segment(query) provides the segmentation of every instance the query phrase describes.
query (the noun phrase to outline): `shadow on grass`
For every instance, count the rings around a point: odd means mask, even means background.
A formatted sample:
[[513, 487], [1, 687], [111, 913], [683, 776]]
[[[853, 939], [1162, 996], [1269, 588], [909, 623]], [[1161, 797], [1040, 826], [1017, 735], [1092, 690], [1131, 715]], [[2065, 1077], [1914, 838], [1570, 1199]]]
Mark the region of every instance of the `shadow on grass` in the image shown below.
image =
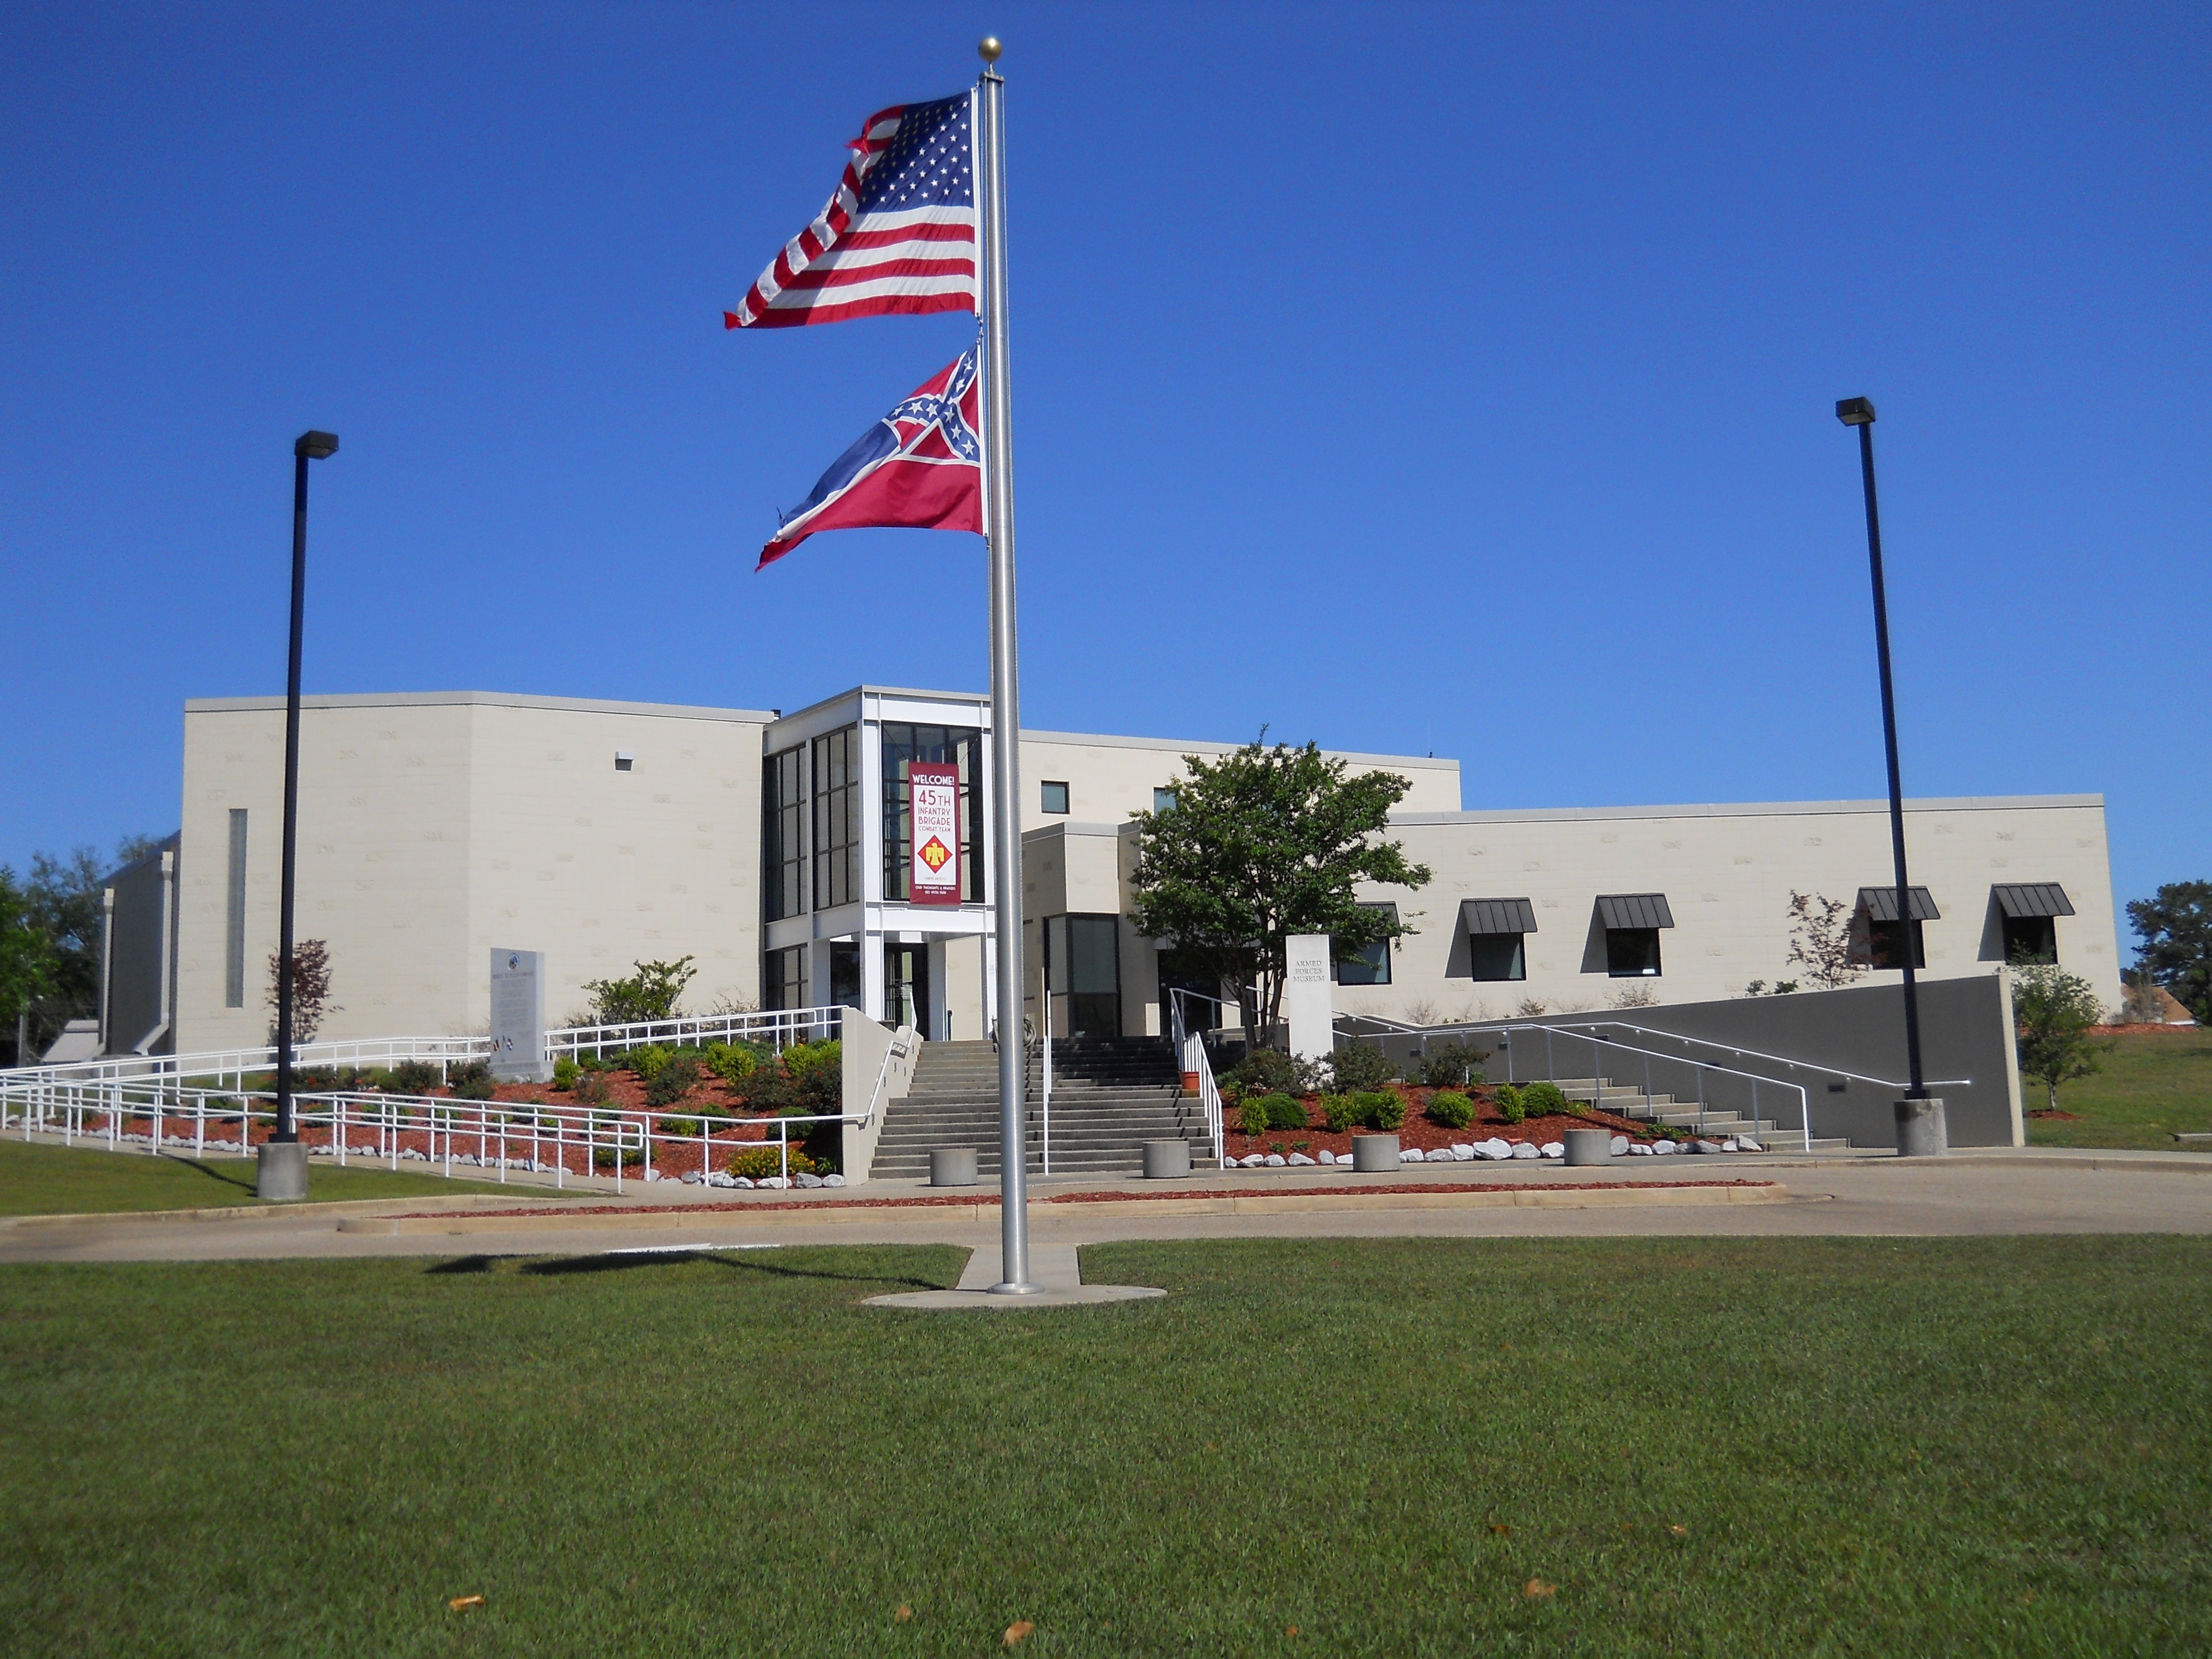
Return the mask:
[[222, 1184], [250, 1193], [257, 1191], [257, 1176], [253, 1175], [244, 1176], [227, 1171], [195, 1158], [167, 1152], [160, 1154], [164, 1162], [192, 1170]]
[[[531, 1276], [568, 1276], [615, 1273], [688, 1261], [705, 1262], [727, 1271], [762, 1277], [856, 1283], [902, 1285], [924, 1290], [947, 1289], [949, 1285], [917, 1276], [831, 1271], [786, 1265], [749, 1255], [740, 1256], [708, 1251], [653, 1251], [532, 1261], [519, 1270]], [[489, 1265], [495, 1258], [478, 1256], [461, 1258], [428, 1271], [460, 1273], [493, 1271]]]

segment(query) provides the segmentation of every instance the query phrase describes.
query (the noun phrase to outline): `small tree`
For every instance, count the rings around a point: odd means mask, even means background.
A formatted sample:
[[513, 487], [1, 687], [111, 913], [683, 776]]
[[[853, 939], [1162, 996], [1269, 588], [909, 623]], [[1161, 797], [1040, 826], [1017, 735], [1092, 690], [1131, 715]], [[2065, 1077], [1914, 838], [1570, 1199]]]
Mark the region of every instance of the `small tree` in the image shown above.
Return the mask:
[[2094, 990], [2087, 982], [2048, 964], [2015, 968], [2013, 1002], [2021, 1074], [2045, 1084], [2049, 1107], [2056, 1109], [2060, 1085], [2100, 1071], [2100, 1056], [2112, 1046], [2092, 1035], [2091, 1028], [2101, 1021], [2103, 1011]]
[[[293, 956], [293, 1040], [295, 1044], [312, 1042], [325, 1016], [343, 1009], [330, 1001], [331, 975], [326, 942], [319, 939], [295, 942]], [[269, 957], [270, 988], [267, 1002], [273, 1017], [278, 1014], [282, 979], [282, 956], [280, 951]]]
[[1806, 978], [1818, 989], [1840, 988], [1855, 981], [1865, 969], [1853, 959], [1850, 936], [1851, 907], [1817, 894], [1808, 895], [1792, 890], [1788, 911], [1791, 920], [1791, 939], [1788, 960], [1804, 969]]
[[[0, 865], [0, 1024], [9, 1042], [15, 1042], [20, 1028], [28, 1048], [28, 1016], [53, 988], [52, 949], [46, 933], [33, 922], [28, 894], [19, 885], [11, 869]], [[30, 1064], [29, 1054], [18, 1054], [14, 1063]]]
[[691, 955], [672, 961], [635, 962], [635, 975], [627, 978], [587, 981], [583, 988], [593, 996], [592, 1021], [601, 1024], [622, 1024], [672, 1018], [684, 989], [696, 975]]
[[1263, 1024], [1275, 1023], [1283, 992], [1286, 938], [1294, 934], [1328, 933], [1340, 956], [1413, 932], [1389, 909], [1364, 906], [1354, 896], [1360, 881], [1417, 888], [1431, 879], [1429, 868], [1408, 862], [1400, 844], [1383, 838], [1389, 812], [1411, 787], [1405, 778], [1380, 771], [1349, 775], [1346, 763], [1323, 757], [1316, 745], [1265, 747], [1261, 738], [1215, 761], [1186, 755], [1187, 778], [1176, 784], [1173, 805], [1140, 815], [1132, 920], [1141, 934], [1175, 942], [1207, 970], [1241, 985], [1257, 979], [1262, 988]]
[[2137, 974], [2169, 990], [2200, 1023], [2212, 1024], [2212, 880], [2162, 884], [2153, 899], [2132, 901], [2126, 907], [2131, 927], [2140, 939]]

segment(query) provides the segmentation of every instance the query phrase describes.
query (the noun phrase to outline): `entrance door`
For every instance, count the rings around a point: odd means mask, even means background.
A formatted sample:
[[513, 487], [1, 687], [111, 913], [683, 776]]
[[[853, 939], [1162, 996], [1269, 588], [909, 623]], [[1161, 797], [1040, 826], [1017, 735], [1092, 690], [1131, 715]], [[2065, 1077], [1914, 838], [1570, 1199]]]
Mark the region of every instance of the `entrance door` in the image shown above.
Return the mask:
[[886, 942], [884, 948], [884, 1019], [894, 1027], [910, 1025], [927, 1036], [929, 1001], [928, 947], [924, 944], [908, 945]]
[[1113, 915], [1073, 915], [1047, 919], [1046, 987], [1050, 997], [1066, 996], [1067, 1035], [1077, 1037], [1116, 1037], [1122, 1033], [1118, 963], [1119, 919]]

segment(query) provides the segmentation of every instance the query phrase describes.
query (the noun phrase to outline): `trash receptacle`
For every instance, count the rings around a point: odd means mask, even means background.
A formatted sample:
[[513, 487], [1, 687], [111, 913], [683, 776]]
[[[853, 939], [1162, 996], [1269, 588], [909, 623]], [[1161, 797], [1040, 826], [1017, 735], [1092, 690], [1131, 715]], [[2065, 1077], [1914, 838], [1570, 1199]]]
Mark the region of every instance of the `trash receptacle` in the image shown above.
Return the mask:
[[1613, 1132], [1609, 1128], [1570, 1128], [1564, 1133], [1565, 1163], [1571, 1166], [1602, 1166], [1609, 1164], [1612, 1156], [1611, 1145]]
[[930, 1186], [934, 1187], [971, 1187], [978, 1184], [976, 1150], [973, 1148], [939, 1148], [930, 1152]]
[[1367, 1133], [1355, 1136], [1352, 1140], [1353, 1164], [1356, 1172], [1397, 1171], [1401, 1166], [1399, 1137], [1394, 1133]]
[[1146, 1179], [1188, 1177], [1191, 1171], [1189, 1142], [1181, 1139], [1146, 1140], [1143, 1148], [1143, 1170]]

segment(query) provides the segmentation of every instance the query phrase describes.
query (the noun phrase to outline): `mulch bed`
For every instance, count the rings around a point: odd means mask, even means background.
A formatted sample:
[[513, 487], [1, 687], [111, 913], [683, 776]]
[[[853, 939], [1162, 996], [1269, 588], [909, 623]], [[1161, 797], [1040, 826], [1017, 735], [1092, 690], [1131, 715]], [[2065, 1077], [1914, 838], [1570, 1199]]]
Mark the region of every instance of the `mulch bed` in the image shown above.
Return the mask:
[[[1652, 1125], [1595, 1108], [1581, 1114], [1558, 1114], [1528, 1118], [1519, 1124], [1506, 1123], [1490, 1093], [1480, 1087], [1467, 1091], [1477, 1108], [1475, 1119], [1462, 1129], [1448, 1128], [1426, 1117], [1427, 1101], [1438, 1091], [1423, 1086], [1409, 1086], [1401, 1090], [1408, 1103], [1405, 1121], [1397, 1133], [1401, 1148], [1427, 1151], [1493, 1139], [1540, 1146], [1561, 1140], [1567, 1128], [1604, 1127], [1637, 1140], [1652, 1139]], [[1354, 1137], [1369, 1132], [1360, 1128], [1334, 1134], [1322, 1123], [1315, 1100], [1308, 1099], [1309, 1126], [1306, 1129], [1272, 1131], [1263, 1135], [1246, 1135], [1234, 1128], [1237, 1108], [1224, 1106], [1225, 1155], [1239, 1158], [1254, 1153], [1301, 1152], [1316, 1158], [1322, 1149], [1349, 1158]]]

